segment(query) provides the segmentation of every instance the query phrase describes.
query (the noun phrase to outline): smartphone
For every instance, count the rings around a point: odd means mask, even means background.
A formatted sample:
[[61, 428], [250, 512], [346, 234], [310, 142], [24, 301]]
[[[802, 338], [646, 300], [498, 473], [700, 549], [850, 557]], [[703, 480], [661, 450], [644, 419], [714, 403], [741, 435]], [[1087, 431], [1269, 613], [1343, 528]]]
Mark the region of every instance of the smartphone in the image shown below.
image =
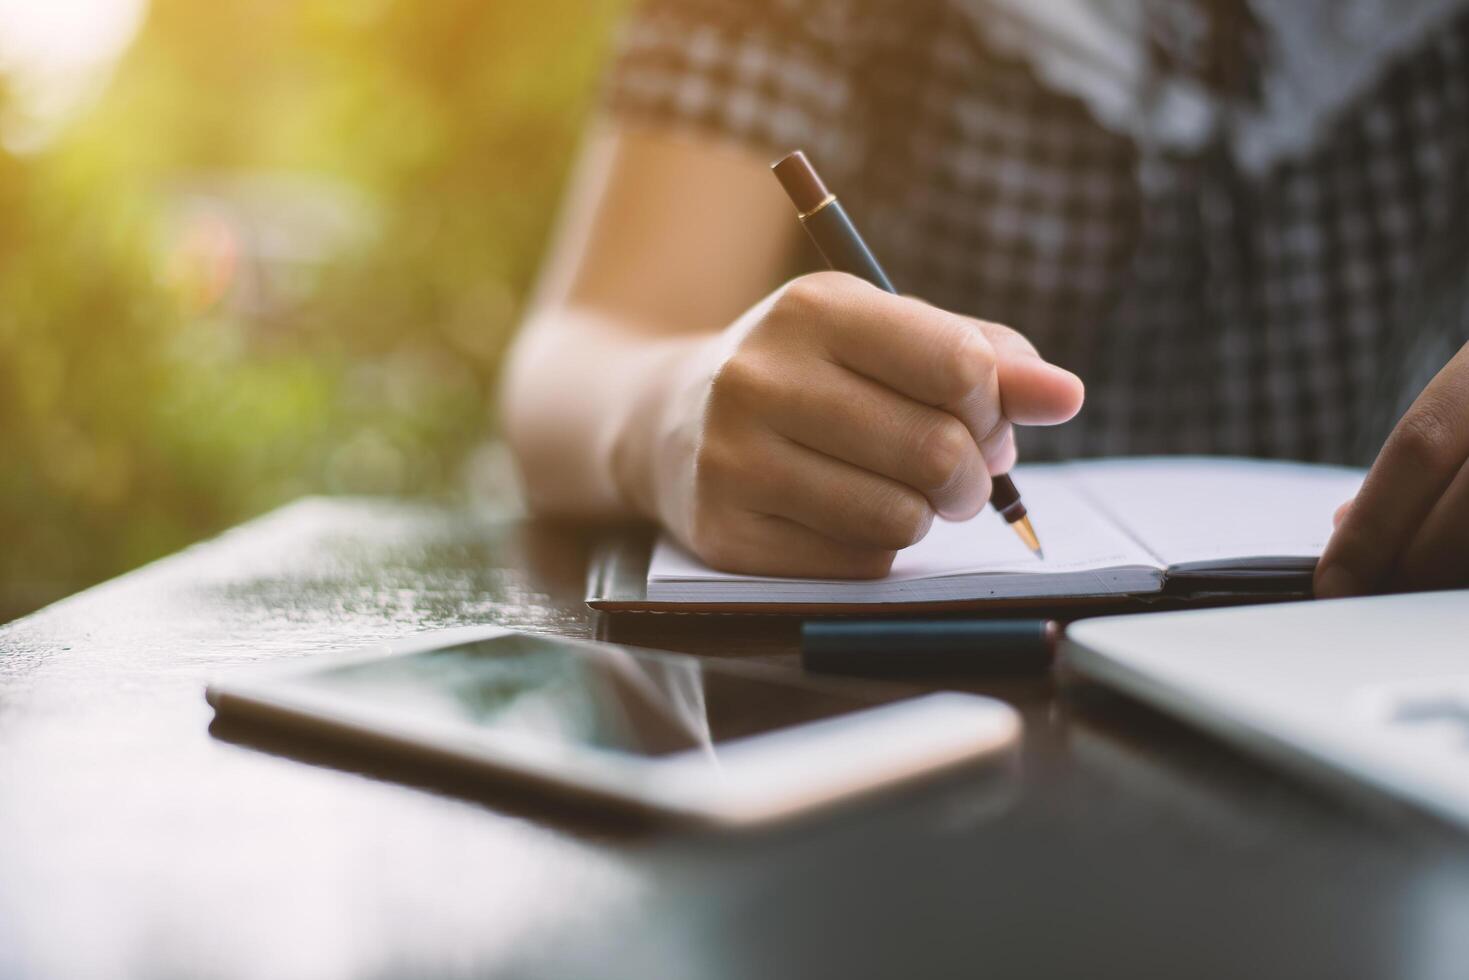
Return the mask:
[[771, 669], [603, 643], [520, 633], [496, 627], [469, 627], [421, 634], [381, 646], [312, 658], [285, 668], [232, 676], [209, 685], [205, 695], [219, 717], [311, 731], [363, 746], [421, 755], [492, 780], [531, 781], [554, 791], [677, 820], [731, 827], [774, 822], [1006, 752], [1017, 744], [1021, 724], [1013, 708], [993, 699], [961, 693], [938, 693], [876, 704], [844, 688], [776, 674]]

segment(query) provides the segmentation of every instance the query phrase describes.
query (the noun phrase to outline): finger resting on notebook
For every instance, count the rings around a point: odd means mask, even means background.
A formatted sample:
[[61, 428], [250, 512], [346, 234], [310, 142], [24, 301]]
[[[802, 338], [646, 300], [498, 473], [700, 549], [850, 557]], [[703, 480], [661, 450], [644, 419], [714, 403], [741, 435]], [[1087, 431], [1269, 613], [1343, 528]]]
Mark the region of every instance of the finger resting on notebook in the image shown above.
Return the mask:
[[907, 485], [924, 495], [939, 515], [960, 521], [978, 513], [988, 499], [990, 483], [984, 458], [967, 427], [953, 415], [901, 395], [873, 381], [831, 364], [815, 372], [809, 384], [783, 389], [762, 408], [766, 424], [786, 438], [813, 451]]
[[1410, 542], [1392, 575], [1390, 585], [1415, 590], [1469, 586], [1469, 462], [1462, 466], [1446, 491], [1436, 502]]
[[1317, 596], [1328, 598], [1369, 593], [1387, 587], [1407, 548], [1420, 532], [1431, 511], [1457, 477], [1469, 455], [1469, 361], [1469, 345], [1465, 346], [1423, 391], [1388, 438], [1351, 506], [1345, 512], [1318, 565], [1315, 583]]
[[715, 568], [740, 574], [838, 579], [876, 579], [888, 574], [896, 554], [895, 550], [865, 547], [829, 539], [798, 523], [782, 517], [743, 511], [729, 511], [722, 516], [720, 530], [715, 543], [704, 549], [698, 549], [699, 557]]
[[764, 452], [765, 470], [750, 474], [740, 489], [740, 505], [750, 510], [792, 520], [828, 538], [854, 545], [894, 551], [914, 544], [926, 534], [935, 516], [929, 501], [912, 487], [787, 441], [784, 451]]
[[1410, 490], [1403, 478], [1388, 478], [1374, 466], [1360, 492], [1335, 528], [1318, 563], [1314, 578], [1314, 591], [1317, 598], [1336, 598], [1374, 593], [1383, 589], [1407, 544], [1426, 517], [1437, 489], [1427, 490], [1421, 472], [1412, 481], [1418, 486]]

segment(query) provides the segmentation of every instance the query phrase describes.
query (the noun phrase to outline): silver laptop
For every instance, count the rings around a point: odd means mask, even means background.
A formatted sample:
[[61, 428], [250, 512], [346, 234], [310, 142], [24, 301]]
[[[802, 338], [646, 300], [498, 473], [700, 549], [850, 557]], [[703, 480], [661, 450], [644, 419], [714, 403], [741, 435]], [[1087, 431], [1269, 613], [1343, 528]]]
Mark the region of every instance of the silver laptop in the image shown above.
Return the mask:
[[1093, 619], [1071, 625], [1062, 654], [1070, 668], [1251, 751], [1305, 773], [1348, 778], [1405, 799], [1469, 829], [1469, 590]]

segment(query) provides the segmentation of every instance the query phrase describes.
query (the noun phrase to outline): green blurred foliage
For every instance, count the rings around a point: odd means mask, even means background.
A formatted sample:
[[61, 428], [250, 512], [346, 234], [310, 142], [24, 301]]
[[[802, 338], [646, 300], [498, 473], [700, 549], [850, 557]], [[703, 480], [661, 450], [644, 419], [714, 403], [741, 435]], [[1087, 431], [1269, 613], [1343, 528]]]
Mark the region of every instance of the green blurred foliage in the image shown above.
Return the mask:
[[449, 494], [462, 487], [465, 458], [493, 434], [493, 388], [501, 356], [530, 283], [623, 0], [158, 0], [100, 98], [39, 152], [0, 159], [0, 618], [144, 562], [305, 492]]

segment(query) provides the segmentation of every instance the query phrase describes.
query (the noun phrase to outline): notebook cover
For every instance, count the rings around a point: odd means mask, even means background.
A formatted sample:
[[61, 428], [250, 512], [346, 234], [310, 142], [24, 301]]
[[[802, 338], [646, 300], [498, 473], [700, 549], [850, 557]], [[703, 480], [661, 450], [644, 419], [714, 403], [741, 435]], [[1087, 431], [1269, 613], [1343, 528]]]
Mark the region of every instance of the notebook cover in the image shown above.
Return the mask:
[[957, 614], [1049, 616], [1062, 619], [1105, 612], [1122, 612], [1306, 598], [1310, 596], [1309, 577], [1287, 576], [1266, 581], [1232, 582], [1189, 576], [1161, 592], [1093, 596], [1004, 599], [945, 600], [893, 603], [804, 603], [720, 602], [714, 603], [654, 601], [647, 598], [647, 574], [656, 532], [650, 530], [611, 535], [594, 549], [589, 567], [586, 602], [591, 608], [611, 614], [736, 615], [843, 616], [878, 617]]

